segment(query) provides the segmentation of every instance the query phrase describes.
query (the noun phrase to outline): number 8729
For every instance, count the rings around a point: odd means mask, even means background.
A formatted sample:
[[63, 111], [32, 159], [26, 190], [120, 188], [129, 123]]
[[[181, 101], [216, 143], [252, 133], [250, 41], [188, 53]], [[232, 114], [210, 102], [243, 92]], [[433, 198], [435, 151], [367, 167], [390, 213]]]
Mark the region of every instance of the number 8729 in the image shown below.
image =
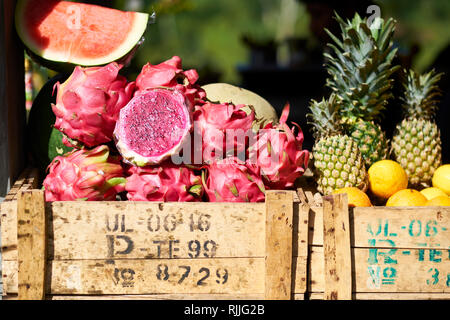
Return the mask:
[[[199, 286], [208, 285], [208, 279], [212, 277], [216, 284], [225, 284], [229, 278], [228, 270], [224, 268], [217, 268], [211, 276], [211, 270], [205, 267], [201, 267], [198, 271], [198, 279], [194, 280], [196, 285]], [[180, 284], [184, 282], [187, 278], [191, 276], [191, 266], [181, 265], [177, 267], [179, 272], [175, 273], [169, 273], [169, 269], [168, 265], [164, 264], [159, 264], [157, 268], [156, 277], [159, 280], [164, 281], [168, 281], [170, 277], [176, 276], [181, 273], [178, 278], [177, 283]]]

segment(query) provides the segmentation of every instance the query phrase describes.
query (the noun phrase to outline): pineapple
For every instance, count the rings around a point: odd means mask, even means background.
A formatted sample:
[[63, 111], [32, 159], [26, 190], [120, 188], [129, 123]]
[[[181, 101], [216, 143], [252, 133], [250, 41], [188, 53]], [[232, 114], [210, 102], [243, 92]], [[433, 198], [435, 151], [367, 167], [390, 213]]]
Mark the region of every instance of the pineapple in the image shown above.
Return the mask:
[[442, 73], [436, 74], [434, 70], [421, 75], [409, 69], [409, 72], [405, 71], [405, 77], [403, 82], [404, 90], [403, 103], [404, 118], [397, 126], [393, 137], [391, 149], [393, 158], [405, 169], [411, 186], [420, 187], [429, 187], [434, 172], [441, 165], [441, 148], [440, 131], [433, 119], [435, 114], [437, 102], [436, 97], [440, 94], [438, 86], [436, 84], [442, 76]]
[[313, 126], [313, 134], [315, 141], [312, 152], [314, 165], [314, 174], [316, 178], [318, 191], [326, 195], [331, 194], [334, 190], [345, 187], [356, 187], [366, 192], [368, 186], [368, 177], [362, 156], [356, 142], [350, 137], [344, 134], [338, 118], [339, 102], [336, 95], [331, 94], [328, 100], [323, 99], [319, 102], [312, 100], [310, 104], [310, 114], [308, 114], [309, 123]]
[[393, 84], [392, 74], [400, 67], [392, 64], [397, 51], [393, 44], [393, 36], [395, 28], [395, 20], [391, 19], [385, 21], [379, 18], [368, 27], [367, 18], [363, 19], [357, 14], [350, 20], [345, 21], [336, 14], [336, 18], [341, 28], [341, 39], [339, 39], [326, 29], [334, 43], [327, 44], [331, 49], [331, 53], [324, 53], [328, 75], [327, 84], [342, 102], [341, 115], [345, 131], [357, 142], [368, 168], [374, 162], [388, 158], [389, 143], [385, 133], [380, 127], [379, 122], [388, 100], [392, 95], [391, 89]]

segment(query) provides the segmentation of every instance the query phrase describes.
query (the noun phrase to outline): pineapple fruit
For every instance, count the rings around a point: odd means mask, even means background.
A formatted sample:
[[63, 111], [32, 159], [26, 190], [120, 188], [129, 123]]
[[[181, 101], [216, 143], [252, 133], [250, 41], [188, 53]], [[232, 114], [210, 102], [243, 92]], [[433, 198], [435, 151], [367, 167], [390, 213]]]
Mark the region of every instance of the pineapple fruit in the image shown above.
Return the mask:
[[330, 53], [325, 53], [326, 67], [328, 73], [327, 86], [331, 88], [341, 102], [340, 117], [344, 124], [345, 132], [356, 141], [368, 168], [374, 162], [388, 158], [389, 144], [386, 135], [378, 123], [386, 106], [388, 99], [392, 97], [393, 73], [400, 67], [392, 64], [397, 51], [393, 44], [393, 36], [395, 29], [395, 22], [392, 18], [386, 21], [380, 18], [376, 20], [368, 27], [367, 18], [363, 19], [357, 14], [350, 20], [345, 21], [336, 14], [336, 18], [341, 28], [341, 39], [339, 39], [326, 29], [333, 42], [328, 44], [331, 49]]
[[314, 167], [314, 174], [317, 184], [318, 191], [325, 195], [329, 195], [335, 190], [346, 187], [356, 187], [365, 192], [368, 187], [368, 177], [363, 158], [356, 142], [350, 137], [344, 134], [338, 118], [340, 103], [336, 95], [331, 94], [328, 100], [323, 99], [319, 102], [312, 100], [310, 104], [310, 112], [307, 116], [313, 129], [313, 134], [315, 141], [312, 151]]
[[421, 75], [410, 69], [408, 73], [406, 70], [403, 84], [404, 88], [403, 104], [404, 118], [397, 126], [393, 136], [391, 149], [392, 157], [403, 167], [407, 174], [410, 185], [417, 187], [429, 187], [434, 172], [441, 165], [441, 146], [440, 131], [433, 119], [435, 114], [437, 103], [436, 97], [440, 94], [437, 84], [443, 73], [436, 74], [434, 70]]

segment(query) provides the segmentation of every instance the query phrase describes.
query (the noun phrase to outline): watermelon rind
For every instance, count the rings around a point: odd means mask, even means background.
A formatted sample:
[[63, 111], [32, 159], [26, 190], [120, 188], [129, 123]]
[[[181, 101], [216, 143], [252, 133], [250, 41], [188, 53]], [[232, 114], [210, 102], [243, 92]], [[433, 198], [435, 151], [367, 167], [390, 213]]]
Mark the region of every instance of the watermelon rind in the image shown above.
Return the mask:
[[15, 25], [18, 36], [21, 39], [29, 54], [36, 62], [50, 69], [63, 72], [68, 72], [72, 71], [74, 66], [78, 65], [88, 67], [105, 65], [114, 61], [119, 62], [130, 60], [129, 56], [134, 53], [143, 41], [143, 37], [149, 23], [149, 13], [134, 12], [135, 17], [132, 29], [129, 32], [126, 40], [121, 45], [108, 55], [96, 58], [67, 57], [64, 53], [40, 47], [29, 35], [27, 31], [24, 27], [23, 18], [23, 13], [29, 2], [36, 0], [18, 0], [15, 12]]

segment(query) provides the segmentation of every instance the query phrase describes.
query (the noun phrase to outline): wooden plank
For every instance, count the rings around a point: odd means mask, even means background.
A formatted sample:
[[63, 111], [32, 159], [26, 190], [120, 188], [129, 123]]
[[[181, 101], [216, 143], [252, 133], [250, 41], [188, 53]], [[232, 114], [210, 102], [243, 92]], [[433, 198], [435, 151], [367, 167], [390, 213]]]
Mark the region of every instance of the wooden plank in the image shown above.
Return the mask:
[[0, 233], [1, 239], [0, 243], [2, 244], [1, 250], [2, 254], [2, 260], [10, 260], [17, 259], [17, 193], [22, 190], [22, 191], [32, 189], [37, 187], [36, 171], [28, 168], [23, 171], [19, 178], [11, 189], [4, 201], [0, 203]]
[[312, 192], [310, 191], [305, 191], [305, 195], [308, 200], [308, 202], [310, 205], [311, 206], [317, 206], [316, 201], [314, 197]]
[[2, 261], [2, 275], [3, 287], [2, 296], [6, 296], [12, 294], [17, 294], [18, 290], [18, 280], [17, 265], [17, 261]]
[[299, 198], [299, 202], [303, 204], [308, 204], [308, 201], [304, 192], [302, 188], [298, 188], [297, 191], [297, 197]]
[[324, 264], [325, 286], [324, 295], [326, 300], [351, 300], [352, 284], [351, 270], [352, 266], [350, 244], [350, 235], [348, 211], [347, 194], [339, 194], [337, 195], [324, 197], [323, 209], [324, 259]]
[[[392, 294], [401, 292], [408, 293], [434, 294], [435, 293], [450, 294], [450, 288], [447, 281], [450, 270], [449, 249], [443, 249], [439, 252], [435, 252], [431, 249], [412, 249], [409, 255], [404, 254], [400, 250], [390, 257], [395, 260], [395, 264], [384, 263], [388, 249], [378, 249], [378, 264], [369, 264], [369, 259], [375, 253], [369, 248], [355, 248], [353, 252], [355, 268], [352, 275], [354, 284], [353, 289], [353, 298], [355, 293], [387, 293]], [[94, 276], [91, 270], [96, 269], [95, 274], [100, 275], [113, 286], [112, 278], [101, 272], [99, 267], [83, 269], [82, 265], [95, 265], [96, 261], [91, 260], [73, 261], [68, 261], [54, 261], [51, 270], [51, 279], [47, 280], [47, 286], [51, 283], [66, 283], [68, 271], [72, 270], [72, 280], [76, 270], [86, 270], [81, 272], [81, 281], [87, 278], [92, 283]], [[308, 288], [307, 293], [316, 292], [324, 292], [324, 270], [323, 247], [312, 247], [309, 255], [308, 274]], [[263, 258], [251, 258], [256, 261], [239, 278], [247, 279], [247, 272], [252, 275], [252, 286], [259, 286], [259, 291], [248, 290], [250, 294], [264, 294], [264, 265]], [[4, 294], [17, 293], [17, 261], [5, 261], [3, 270]], [[206, 266], [202, 262], [210, 261], [209, 266], [220, 266], [218, 259], [204, 259], [165, 259], [162, 263], [176, 261], [170, 265], [177, 267], [183, 260], [188, 266], [193, 260], [192, 272]], [[158, 260], [145, 260], [141, 259], [139, 263], [147, 267], [145, 280], [152, 283], [161, 282], [156, 277]], [[296, 294], [304, 294], [300, 273], [296, 272], [293, 281], [296, 287], [291, 291]], [[116, 267], [135, 266], [134, 260], [114, 260]], [[228, 271], [231, 278], [238, 273], [232, 264]], [[214, 282], [217, 276], [211, 268], [208, 280]], [[241, 266], [249, 265], [250, 258], [240, 258]], [[300, 271], [302, 262], [296, 259], [294, 268]], [[178, 267], [170, 276], [180, 277]], [[137, 292], [119, 292], [117, 288], [113, 294], [128, 294]], [[220, 260], [235, 260], [238, 258], [225, 258]], [[175, 288], [173, 293], [181, 293]], [[199, 278], [194, 278], [191, 282], [195, 282]], [[53, 294], [63, 294], [60, 292], [53, 292]], [[61, 287], [57, 290], [68, 290]], [[380, 272], [372, 272], [378, 268]], [[390, 268], [396, 269], [394, 274]], [[226, 294], [233, 294], [231, 290]], [[63, 266], [66, 271], [62, 270]], [[434, 283], [437, 278], [438, 282]]]
[[[243, 204], [231, 203], [172, 203], [126, 202], [56, 202], [47, 204], [49, 222], [49, 257], [59, 259], [98, 259], [121, 258], [165, 258], [176, 257], [180, 258], [203, 257], [263, 257], [265, 253], [264, 241], [265, 225], [265, 203], [247, 203]], [[17, 260], [16, 243], [17, 239], [14, 215], [14, 205], [2, 207], [2, 219], [3, 227], [2, 242], [4, 249], [4, 260]]]
[[47, 299], [52, 300], [264, 300], [264, 294], [152, 294], [150, 295], [80, 295], [53, 295], [48, 297]]
[[53, 245], [53, 255], [55, 259], [161, 258], [233, 257], [264, 257], [264, 203], [235, 204], [237, 203], [177, 203], [107, 202], [93, 204], [74, 202], [60, 202], [49, 205], [53, 218], [51, 237]]
[[31, 169], [30, 168], [26, 168], [20, 175], [19, 177], [9, 191], [4, 200], [4, 201], [8, 201], [17, 200], [17, 193], [22, 189], [25, 183], [26, 185], [27, 179]]
[[[450, 300], [450, 294], [446, 293], [353, 293], [353, 299], [356, 300], [404, 300]], [[323, 292], [313, 292], [308, 295], [308, 300], [323, 300]], [[297, 294], [295, 297], [296, 300], [302, 300], [301, 296], [297, 298]]]
[[14, 13], [16, 0], [5, 0], [0, 2], [0, 109], [0, 197], [4, 197], [7, 193], [11, 183], [15, 181], [25, 166], [26, 157], [24, 136], [26, 116], [25, 110], [24, 61], [24, 51], [19, 39], [16, 34], [14, 23]]
[[44, 192], [35, 190], [33, 191], [21, 191], [18, 196], [17, 213], [18, 237], [18, 295], [20, 300], [32, 300], [43, 299], [45, 295], [45, 273], [46, 251], [46, 238], [45, 217]]
[[[126, 235], [130, 232], [109, 232], [105, 222], [108, 218], [111, 226], [114, 230], [116, 215], [121, 218], [126, 211], [125, 221], [128, 229], [134, 230], [131, 236], [135, 242], [135, 248], [151, 248], [154, 254], [157, 250], [158, 244], [153, 243], [155, 233], [148, 230], [147, 223], [152, 213], [146, 211], [148, 206], [153, 213], [156, 211], [160, 220], [160, 228], [164, 230], [164, 219], [166, 214], [177, 212], [180, 204], [168, 204], [161, 211], [156, 203], [141, 203], [137, 205], [129, 203], [98, 203], [62, 202], [51, 206], [51, 210], [55, 216], [54, 222], [49, 221], [54, 227], [49, 230], [50, 234], [49, 253], [61, 258], [76, 257], [80, 259], [101, 258], [108, 258], [108, 236], [116, 234]], [[375, 247], [390, 248], [393, 242], [397, 248], [420, 248], [425, 247], [437, 249], [450, 246], [450, 208], [443, 207], [418, 209], [402, 208], [357, 208], [350, 212], [351, 240], [352, 247], [372, 247], [375, 240]], [[244, 204], [243, 209], [238, 205], [228, 204], [224, 207], [220, 204], [207, 203], [209, 204], [189, 204], [185, 206], [184, 215], [189, 220], [190, 214], [199, 215], [226, 210], [230, 215], [215, 214], [210, 217], [217, 222], [211, 224], [214, 230], [204, 233], [202, 240], [207, 241], [207, 234], [214, 242], [218, 236], [222, 238], [216, 255], [225, 257], [234, 254], [241, 256], [264, 256], [264, 204]], [[4, 202], [0, 205], [1, 215], [3, 260], [17, 260], [17, 224], [15, 202]], [[308, 242], [312, 245], [323, 245], [323, 208], [311, 207], [310, 214]], [[191, 250], [186, 250], [186, 244], [193, 240], [201, 240], [196, 238], [189, 239], [190, 228], [180, 225], [175, 232], [167, 233], [169, 239], [177, 240], [180, 233], [184, 235], [184, 252], [182, 256], [186, 257]], [[134, 250], [129, 257], [138, 258], [148, 256], [148, 251], [140, 251]], [[117, 252], [124, 251], [126, 242], [122, 239], [118, 243]], [[168, 244], [161, 254], [168, 256]], [[298, 207], [295, 207], [294, 217], [298, 217]], [[192, 244], [190, 249], [195, 249], [197, 244]], [[295, 231], [297, 238], [302, 236]], [[88, 243], [84, 249], [82, 243]], [[221, 224], [226, 230], [221, 231]], [[164, 236], [159, 232], [159, 239]], [[157, 219], [155, 213], [152, 219]], [[169, 218], [167, 225], [172, 222]], [[125, 256], [120, 254], [115, 257]]]
[[53, 256], [58, 259], [141, 258], [176, 258], [217, 257], [264, 257], [264, 203], [248, 203], [244, 204], [230, 203], [164, 203], [120, 202], [98, 203], [60, 202], [51, 204], [51, 210], [53, 217], [53, 233], [51, 237], [54, 241]]
[[[361, 207], [350, 210], [351, 247], [367, 247], [372, 246], [373, 240], [371, 239], [376, 239], [376, 246], [387, 248], [391, 247], [392, 243], [388, 241], [378, 241], [390, 239], [395, 242], [395, 246], [399, 248], [414, 248], [421, 249], [426, 243], [426, 247], [437, 249], [450, 246], [450, 207], [368, 207], [366, 208]], [[323, 224], [323, 209], [311, 207], [309, 235], [310, 244], [319, 246], [323, 245], [323, 231], [321, 227]]]
[[302, 204], [294, 204], [294, 234], [299, 236], [294, 238], [293, 258], [294, 260], [293, 266], [294, 270], [294, 281], [298, 280], [299, 282], [294, 284], [296, 293], [306, 293], [308, 285], [308, 255], [309, 249], [308, 236], [309, 216], [310, 206], [304, 203]]
[[17, 261], [2, 261], [2, 273], [3, 289], [2, 296], [4, 296], [12, 294], [17, 294], [18, 290], [18, 272]]
[[[231, 300], [264, 300], [264, 294], [148, 294], [146, 295], [47, 295], [45, 300]], [[2, 297], [3, 300], [17, 300], [17, 295], [10, 294]]]
[[364, 208], [354, 208], [352, 216], [353, 246], [358, 247], [363, 247], [374, 246], [388, 248], [394, 246], [398, 248], [420, 248], [425, 247], [439, 249], [443, 247], [450, 247], [450, 207], [430, 207], [388, 208], [384, 207]]
[[1, 246], [2, 256], [2, 264], [8, 260], [17, 260], [17, 201], [5, 201], [0, 204], [1, 226], [1, 240], [2, 248]]
[[[353, 284], [352, 292], [367, 292], [380, 293], [387, 292], [392, 293], [396, 292], [415, 293], [450, 293], [450, 250], [447, 248], [443, 248], [439, 251], [434, 249], [411, 249], [407, 250], [401, 249], [391, 253], [391, 249], [360, 248], [356, 248], [352, 250], [354, 268], [352, 272]], [[323, 255], [323, 247], [310, 247], [310, 261], [308, 273], [309, 277], [308, 286], [308, 292], [324, 292], [325, 284], [324, 262]], [[297, 285], [294, 292], [298, 292], [301, 289]], [[376, 263], [372, 260], [376, 256], [377, 258]], [[300, 282], [296, 279], [295, 283]]]
[[[235, 294], [264, 294], [264, 258], [204, 258], [202, 259], [153, 259], [79, 260], [49, 261], [47, 266], [48, 274], [46, 285], [48, 294], [73, 294], [77, 295], [82, 294], [101, 295], [116, 294]], [[17, 293], [17, 261], [7, 261], [5, 265], [4, 276], [6, 294]]]
[[298, 188], [297, 191], [296, 195], [298, 196], [298, 201], [293, 201], [296, 202], [300, 202], [306, 204], [307, 204], [312, 207], [321, 207], [322, 205], [322, 197], [320, 193], [316, 192], [314, 193], [310, 191], [306, 191], [302, 188]]
[[270, 300], [287, 300], [291, 299], [292, 259], [293, 221], [293, 192], [287, 191], [277, 191], [271, 190], [266, 192], [266, 212], [265, 251], [265, 299]]

